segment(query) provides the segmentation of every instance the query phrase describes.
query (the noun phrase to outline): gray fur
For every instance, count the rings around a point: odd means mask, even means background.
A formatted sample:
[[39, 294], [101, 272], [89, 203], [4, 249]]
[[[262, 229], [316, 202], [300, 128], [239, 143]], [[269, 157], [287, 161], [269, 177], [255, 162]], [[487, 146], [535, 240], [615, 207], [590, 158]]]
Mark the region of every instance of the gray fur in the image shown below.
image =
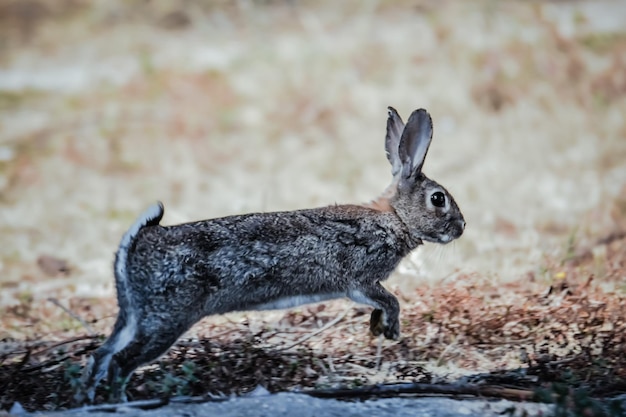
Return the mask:
[[[164, 227], [158, 224], [163, 214], [163, 206], [159, 203], [144, 212], [124, 236], [116, 256], [115, 275], [120, 310], [111, 336], [95, 353], [84, 374], [84, 393], [92, 401], [99, 381], [108, 374], [114, 400], [124, 396], [125, 382], [136, 368], [159, 357], [188, 329], [204, 316], [239, 311], [287, 308], [303, 304], [344, 297], [374, 307], [369, 326], [373, 334], [393, 339], [400, 337], [399, 302], [380, 283], [386, 280], [402, 259], [425, 240], [440, 243], [446, 243], [461, 236], [465, 224], [462, 215], [453, 199], [444, 188], [427, 178], [421, 171], [432, 133], [431, 118], [425, 110], [414, 111], [405, 127], [396, 111], [390, 108], [385, 147], [395, 176], [401, 167], [403, 175], [399, 185], [396, 178], [381, 198], [367, 205], [336, 205], [314, 209], [285, 212], [246, 214]], [[433, 192], [442, 191], [447, 198], [445, 207], [435, 207], [429, 201]]]
[[402, 167], [402, 175], [404, 179], [408, 178], [412, 175], [419, 175], [432, 139], [433, 130], [431, 117], [427, 111], [423, 109], [418, 109], [412, 113], [403, 131], [398, 148], [398, 152]]
[[386, 131], [385, 149], [387, 157], [392, 167], [392, 175], [395, 179], [400, 172], [402, 163], [401, 162], [398, 154], [398, 150], [402, 133], [405, 125], [401, 118], [395, 109], [391, 105], [388, 109], [387, 132]]

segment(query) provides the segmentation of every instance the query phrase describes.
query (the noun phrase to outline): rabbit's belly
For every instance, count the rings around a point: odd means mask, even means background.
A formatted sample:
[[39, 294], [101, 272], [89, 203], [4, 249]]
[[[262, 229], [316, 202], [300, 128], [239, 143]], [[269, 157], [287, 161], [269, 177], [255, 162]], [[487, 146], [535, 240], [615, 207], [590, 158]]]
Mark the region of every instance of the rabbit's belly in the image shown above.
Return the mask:
[[249, 308], [251, 310], [270, 310], [285, 309], [302, 305], [346, 297], [346, 293], [340, 292], [335, 293], [291, 296], [284, 297], [271, 301], [254, 305]]

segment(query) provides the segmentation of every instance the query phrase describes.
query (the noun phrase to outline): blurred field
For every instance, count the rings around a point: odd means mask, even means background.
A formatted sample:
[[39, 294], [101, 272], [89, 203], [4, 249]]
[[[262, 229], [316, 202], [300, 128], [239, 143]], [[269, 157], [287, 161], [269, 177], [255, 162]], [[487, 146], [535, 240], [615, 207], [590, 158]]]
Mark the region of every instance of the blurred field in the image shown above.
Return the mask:
[[[462, 239], [446, 247], [424, 246], [405, 263], [389, 282], [410, 299], [413, 289], [433, 288], [462, 278], [497, 286], [510, 282], [538, 282], [548, 286], [570, 274], [593, 275], [604, 290], [624, 295], [626, 276], [622, 265], [608, 265], [606, 238], [621, 240], [626, 227], [626, 5], [623, 1], [520, 2], [514, 1], [185, 1], [0, 1], [0, 9], [0, 309], [6, 313], [0, 339], [43, 337], [72, 327], [63, 311], [45, 300], [49, 297], [88, 306], [94, 318], [110, 317], [115, 310], [111, 261], [121, 236], [140, 211], [159, 198], [166, 206], [165, 224], [254, 211], [284, 210], [373, 199], [387, 184], [390, 175], [383, 149], [386, 106], [394, 105], [405, 118], [416, 108], [426, 107], [434, 118], [435, 134], [424, 171], [452, 191], [469, 224]], [[43, 255], [66, 261], [70, 272], [54, 274], [59, 265]], [[110, 320], [97, 329], [106, 332]]]

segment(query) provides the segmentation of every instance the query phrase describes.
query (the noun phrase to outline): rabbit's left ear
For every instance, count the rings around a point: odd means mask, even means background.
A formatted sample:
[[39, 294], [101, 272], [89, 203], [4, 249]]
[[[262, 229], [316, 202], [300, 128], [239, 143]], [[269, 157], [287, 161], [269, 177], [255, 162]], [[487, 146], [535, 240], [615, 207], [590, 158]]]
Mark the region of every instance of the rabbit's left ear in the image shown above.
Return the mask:
[[398, 151], [399, 158], [401, 162], [401, 171], [403, 179], [416, 178], [421, 172], [428, 149], [432, 140], [433, 126], [431, 117], [425, 109], [418, 109], [413, 112], [409, 118], [401, 136]]
[[398, 152], [399, 145], [402, 133], [405, 125], [398, 113], [393, 107], [388, 107], [388, 114], [385, 147], [387, 157], [392, 167], [392, 174], [394, 178], [400, 172], [402, 164]]

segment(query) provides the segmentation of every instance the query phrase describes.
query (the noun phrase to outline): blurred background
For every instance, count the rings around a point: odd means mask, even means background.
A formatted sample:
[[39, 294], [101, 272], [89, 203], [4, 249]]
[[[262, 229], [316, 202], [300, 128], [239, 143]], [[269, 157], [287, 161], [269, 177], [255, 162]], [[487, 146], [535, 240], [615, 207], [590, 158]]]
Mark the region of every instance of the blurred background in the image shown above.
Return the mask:
[[[389, 282], [401, 291], [460, 278], [495, 281], [552, 280], [553, 265], [563, 265], [581, 249], [626, 228], [626, 1], [355, 1], [107, 0], [0, 0], [0, 307], [7, 310], [48, 297], [95, 297], [115, 303], [111, 262], [121, 236], [142, 210], [159, 198], [167, 210], [162, 225], [255, 211], [291, 210], [335, 203], [368, 202], [387, 186], [391, 175], [383, 147], [388, 104], [396, 107], [405, 120], [415, 108], [428, 108], [434, 120], [435, 133], [424, 171], [450, 190], [464, 213], [468, 224], [464, 237], [447, 246], [426, 245], [410, 257]], [[601, 278], [604, 254], [598, 249], [587, 268]]]

